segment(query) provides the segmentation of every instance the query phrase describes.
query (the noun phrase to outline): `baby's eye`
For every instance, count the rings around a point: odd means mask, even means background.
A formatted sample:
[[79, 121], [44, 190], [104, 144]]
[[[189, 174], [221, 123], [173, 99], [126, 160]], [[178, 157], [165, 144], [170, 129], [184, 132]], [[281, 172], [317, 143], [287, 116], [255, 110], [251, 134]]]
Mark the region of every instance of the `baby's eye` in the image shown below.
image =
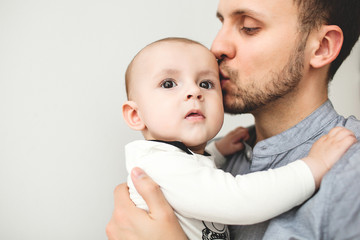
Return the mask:
[[161, 84], [160, 86], [163, 88], [172, 88], [177, 86], [176, 82], [174, 80], [170, 79], [165, 79]]
[[200, 87], [206, 89], [210, 89], [214, 88], [214, 86], [213, 82], [209, 81], [211, 80], [205, 80], [207, 81], [202, 81], [199, 85]]

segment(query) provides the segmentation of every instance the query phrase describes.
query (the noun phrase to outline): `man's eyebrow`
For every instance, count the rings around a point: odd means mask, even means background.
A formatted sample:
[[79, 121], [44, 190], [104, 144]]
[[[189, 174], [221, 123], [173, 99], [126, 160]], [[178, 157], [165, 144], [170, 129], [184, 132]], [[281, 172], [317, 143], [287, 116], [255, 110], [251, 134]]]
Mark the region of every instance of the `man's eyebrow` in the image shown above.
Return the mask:
[[234, 17], [240, 16], [244, 14], [246, 12], [243, 10], [237, 10], [233, 12], [232, 12], [231, 16]]
[[218, 12], [216, 12], [216, 17], [219, 19], [223, 19], [223, 16]]
[[[229, 15], [232, 17], [236, 17], [241, 16], [245, 14], [247, 14], [251, 16], [258, 17], [264, 17], [265, 15], [256, 11], [249, 9], [244, 9], [242, 10], [238, 9], [240, 10], [235, 10]], [[216, 17], [220, 19], [224, 19], [223, 15], [219, 12], [217, 12], [216, 15]]]

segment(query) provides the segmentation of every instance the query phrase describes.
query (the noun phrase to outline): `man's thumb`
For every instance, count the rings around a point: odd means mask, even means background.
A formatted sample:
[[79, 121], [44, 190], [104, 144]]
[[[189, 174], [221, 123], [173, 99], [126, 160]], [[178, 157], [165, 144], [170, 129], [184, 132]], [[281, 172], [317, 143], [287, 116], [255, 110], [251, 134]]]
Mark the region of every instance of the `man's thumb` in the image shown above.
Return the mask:
[[140, 168], [134, 167], [131, 172], [131, 177], [134, 185], [137, 191], [142, 197], [145, 201], [149, 209], [149, 213], [154, 216], [157, 214], [161, 214], [169, 210], [173, 211], [164, 196], [158, 184], [157, 184]]

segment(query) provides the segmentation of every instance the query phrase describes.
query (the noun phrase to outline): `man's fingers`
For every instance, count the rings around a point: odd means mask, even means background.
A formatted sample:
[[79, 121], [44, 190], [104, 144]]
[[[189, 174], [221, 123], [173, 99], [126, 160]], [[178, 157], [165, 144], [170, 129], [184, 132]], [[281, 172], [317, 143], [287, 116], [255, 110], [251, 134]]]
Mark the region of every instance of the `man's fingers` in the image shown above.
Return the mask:
[[132, 216], [133, 218], [147, 216], [147, 212], [144, 210], [136, 207], [134, 203], [130, 198], [129, 191], [128, 187], [126, 183], [122, 183], [115, 188], [114, 193], [114, 212], [116, 212], [116, 217], [120, 220], [124, 222], [127, 220], [128, 216]]
[[141, 169], [135, 167], [131, 173], [131, 177], [134, 185], [136, 189], [145, 201], [149, 209], [150, 216], [155, 218], [166, 215], [173, 212], [171, 207], [165, 198], [159, 186]]
[[114, 193], [114, 202], [115, 208], [117, 208], [135, 206], [133, 202], [130, 200], [129, 196], [129, 192], [128, 187], [126, 183], [122, 183], [115, 188]]
[[132, 226], [134, 222], [138, 221], [130, 219], [132, 218], [136, 219], [139, 215], [142, 216], [146, 215], [145, 211], [141, 212], [130, 199], [129, 194], [128, 188], [126, 182], [117, 186], [114, 191], [114, 210], [111, 219], [106, 227], [106, 234], [109, 240], [131, 239], [127, 236], [133, 236]]

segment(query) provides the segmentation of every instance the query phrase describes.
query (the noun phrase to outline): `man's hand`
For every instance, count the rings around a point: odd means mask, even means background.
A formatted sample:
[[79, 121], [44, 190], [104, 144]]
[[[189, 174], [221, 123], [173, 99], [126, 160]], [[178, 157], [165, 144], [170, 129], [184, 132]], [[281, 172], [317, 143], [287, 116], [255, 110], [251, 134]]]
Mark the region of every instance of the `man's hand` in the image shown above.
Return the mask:
[[146, 240], [150, 239], [155, 240], [169, 239], [178, 240], [185, 240], [187, 238], [180, 225], [171, 207], [166, 200], [159, 186], [139, 168], [134, 168], [131, 173], [132, 180], [138, 193], [143, 197], [149, 208], [149, 213], [136, 207], [129, 197], [129, 192], [126, 183], [121, 184], [117, 186], [114, 192], [114, 209], [112, 217], [106, 228], [106, 233], [109, 240]]

